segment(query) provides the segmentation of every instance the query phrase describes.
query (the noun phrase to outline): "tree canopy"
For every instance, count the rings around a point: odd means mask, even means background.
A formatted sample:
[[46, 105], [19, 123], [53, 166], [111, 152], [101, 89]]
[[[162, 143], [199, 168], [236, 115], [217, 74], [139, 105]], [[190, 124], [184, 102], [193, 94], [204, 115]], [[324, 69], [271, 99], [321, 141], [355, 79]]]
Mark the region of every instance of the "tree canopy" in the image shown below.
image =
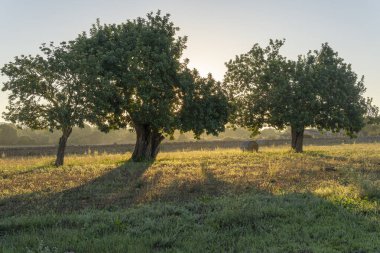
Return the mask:
[[88, 97], [91, 102], [91, 110], [95, 112], [89, 120], [99, 126], [103, 131], [130, 126], [136, 131], [137, 137], [133, 160], [154, 159], [157, 154], [159, 145], [166, 136], [171, 136], [176, 129], [183, 131], [193, 131], [196, 138], [204, 132], [214, 134], [223, 131], [228, 119], [228, 100], [223, 91], [219, 82], [214, 81], [213, 76], [201, 77], [197, 71], [188, 69], [188, 60], [181, 61], [182, 53], [186, 46], [187, 38], [175, 36], [178, 29], [170, 20], [170, 15], [162, 15], [159, 11], [155, 14], [149, 13], [146, 19], [139, 18], [120, 24], [102, 25], [98, 22], [94, 25], [88, 34], [84, 33], [77, 38], [75, 49], [79, 55], [85, 56], [84, 65], [86, 70], [81, 78], [88, 84]]
[[236, 110], [231, 119], [233, 124], [246, 127], [256, 134], [264, 126], [272, 126], [278, 129], [282, 129], [287, 126], [291, 126], [292, 138], [292, 148], [298, 152], [302, 152], [303, 135], [305, 127], [311, 127], [337, 132], [343, 129], [347, 135], [352, 136], [364, 126], [364, 117], [367, 112], [367, 100], [362, 96], [365, 91], [363, 77], [359, 78], [356, 73], [352, 71], [351, 65], [346, 63], [327, 43], [323, 44], [320, 50], [310, 51], [305, 55], [300, 55], [296, 61], [292, 61], [281, 55], [280, 50], [284, 44], [284, 40], [271, 40], [268, 46], [263, 48], [256, 43], [248, 53], [236, 56], [235, 60], [230, 60], [226, 65], [228, 69], [225, 76], [225, 83]]

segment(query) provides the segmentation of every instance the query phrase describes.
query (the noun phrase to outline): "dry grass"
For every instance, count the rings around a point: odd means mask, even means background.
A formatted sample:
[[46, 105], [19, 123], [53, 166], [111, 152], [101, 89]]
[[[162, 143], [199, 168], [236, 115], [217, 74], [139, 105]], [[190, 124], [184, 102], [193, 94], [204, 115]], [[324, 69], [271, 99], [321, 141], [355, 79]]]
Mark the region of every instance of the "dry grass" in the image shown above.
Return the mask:
[[[200, 197], [242, 193], [253, 189], [269, 192], [273, 194], [300, 193], [308, 192], [327, 197], [344, 199], [349, 197], [361, 201], [379, 197], [380, 163], [380, 144], [358, 144], [323, 147], [307, 147], [304, 154], [291, 153], [287, 147], [275, 148], [263, 148], [260, 153], [244, 153], [239, 150], [223, 150], [161, 153], [155, 163], [129, 163], [130, 154], [120, 155], [102, 155], [68, 156], [64, 167], [58, 169], [52, 166], [53, 157], [45, 157], [17, 159], [0, 159], [0, 196], [2, 200], [0, 212], [30, 210], [31, 205], [37, 208], [81, 209], [91, 207], [103, 208], [113, 206], [127, 206], [155, 201], [185, 201]], [[75, 204], [67, 206], [68, 202], [75, 202]]]

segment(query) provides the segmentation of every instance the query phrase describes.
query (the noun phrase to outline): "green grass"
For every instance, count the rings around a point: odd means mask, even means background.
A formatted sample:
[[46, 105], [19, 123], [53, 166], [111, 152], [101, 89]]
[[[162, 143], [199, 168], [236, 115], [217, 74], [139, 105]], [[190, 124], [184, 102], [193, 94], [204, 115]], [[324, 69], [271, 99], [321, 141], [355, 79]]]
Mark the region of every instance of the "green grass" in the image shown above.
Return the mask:
[[380, 144], [358, 144], [321, 147], [307, 147], [304, 154], [291, 153], [287, 148], [263, 148], [260, 153], [244, 153], [238, 150], [225, 150], [161, 153], [154, 163], [129, 163], [130, 154], [120, 155], [107, 155], [69, 156], [64, 167], [57, 169], [52, 166], [53, 157], [14, 159], [0, 159], [0, 252], [186, 252], [380, 252]]

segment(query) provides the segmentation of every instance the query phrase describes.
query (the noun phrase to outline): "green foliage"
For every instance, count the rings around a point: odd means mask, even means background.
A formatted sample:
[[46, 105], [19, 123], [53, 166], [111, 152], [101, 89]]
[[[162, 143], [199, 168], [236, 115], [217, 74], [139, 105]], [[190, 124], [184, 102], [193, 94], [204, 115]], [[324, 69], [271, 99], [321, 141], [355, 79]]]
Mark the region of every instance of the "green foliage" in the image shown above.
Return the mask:
[[160, 134], [172, 136], [176, 129], [184, 131], [193, 131], [197, 137], [204, 132], [215, 134], [223, 130], [227, 119], [228, 107], [226, 106], [227, 100], [218, 83], [210, 75], [206, 78], [201, 78], [196, 70], [188, 70], [187, 65], [188, 61], [181, 62], [182, 53], [186, 46], [187, 37], [176, 37], [176, 32], [180, 29], [171, 22], [169, 14], [162, 16], [158, 10], [157, 14], [149, 13], [146, 19], [138, 18], [121, 24], [101, 25], [99, 22], [92, 27], [89, 34], [84, 33], [77, 38], [75, 50], [80, 54], [86, 56], [83, 64], [85, 71], [82, 77], [89, 84], [88, 95], [92, 103], [89, 108], [96, 113], [89, 120], [96, 124], [104, 131], [128, 126], [132, 127], [145, 126]]
[[182, 73], [181, 82], [184, 95], [182, 105], [179, 116], [180, 124], [178, 128], [183, 132], [193, 131], [195, 137], [199, 139], [201, 134], [205, 133], [215, 135], [225, 130], [225, 125], [228, 120], [228, 115], [229, 105], [227, 97], [223, 92], [220, 83], [215, 81], [210, 74], [205, 78], [200, 77], [196, 70], [190, 71], [187, 69]]
[[338, 132], [343, 129], [350, 137], [364, 126], [364, 117], [367, 112], [367, 102], [363, 96], [365, 89], [362, 76], [360, 80], [352, 70], [350, 64], [346, 64], [328, 44], [323, 44], [321, 50], [311, 51], [303, 56], [299, 56], [297, 61], [290, 61], [280, 54], [280, 48], [284, 45], [284, 40], [271, 40], [268, 46], [263, 48], [256, 43], [248, 53], [237, 56], [235, 60], [230, 60], [226, 65], [228, 69], [225, 78], [225, 84], [235, 105], [235, 112], [231, 120], [234, 124], [246, 127], [255, 133], [264, 126], [272, 126], [280, 130], [289, 125], [297, 131], [302, 131], [306, 127], [310, 127]]
[[51, 43], [48, 47], [44, 43], [40, 48], [43, 56], [38, 55], [34, 56], [23, 56], [15, 57], [14, 62], [7, 63], [1, 70], [1, 74], [8, 76], [8, 81], [4, 82], [2, 90], [10, 92], [8, 109], [4, 114], [4, 118], [16, 124], [29, 127], [33, 129], [48, 129], [52, 131], [57, 128], [64, 131], [70, 129], [74, 126], [82, 127], [87, 111], [86, 105], [83, 93], [83, 85], [79, 80], [76, 71], [78, 67], [78, 62], [74, 55], [70, 53], [70, 44], [63, 42], [58, 47]]

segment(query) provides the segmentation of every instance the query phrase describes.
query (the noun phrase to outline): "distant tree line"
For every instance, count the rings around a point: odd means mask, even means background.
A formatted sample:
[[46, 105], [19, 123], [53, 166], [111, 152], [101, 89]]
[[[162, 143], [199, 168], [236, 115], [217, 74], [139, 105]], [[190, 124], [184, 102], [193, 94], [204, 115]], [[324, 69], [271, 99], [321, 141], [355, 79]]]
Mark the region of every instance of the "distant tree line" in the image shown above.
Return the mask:
[[[52, 132], [45, 130], [35, 130], [28, 128], [19, 128], [15, 125], [10, 123], [0, 123], [0, 146], [31, 146], [56, 145], [57, 141], [60, 137], [60, 133], [56, 131]], [[68, 141], [68, 145], [72, 145], [125, 144], [136, 143], [136, 134], [126, 129], [112, 130], [108, 134], [86, 124], [84, 128], [74, 127], [71, 136]], [[249, 139], [251, 134], [249, 131], [243, 128], [238, 128], [234, 130], [230, 128], [228, 128], [217, 136], [209, 135], [205, 134], [201, 135], [199, 140], [204, 141], [213, 141], [217, 140], [222, 141], [245, 140]], [[260, 133], [253, 138], [258, 139], [269, 140], [284, 139], [290, 139], [290, 127], [283, 130], [277, 130], [273, 128], [260, 129]], [[305, 129], [304, 138], [336, 138], [345, 136], [345, 132], [333, 133], [329, 131], [322, 132], [317, 129]], [[380, 136], [380, 125], [370, 124], [366, 124], [361, 131], [357, 133], [357, 137], [363, 137]], [[194, 142], [193, 134], [189, 132], [183, 133], [175, 131], [172, 139], [168, 139], [163, 141], [178, 142]]]
[[[9, 92], [9, 103], [3, 117], [14, 124], [36, 130], [60, 131], [60, 135], [55, 166], [64, 164], [65, 147], [77, 128], [86, 129], [87, 122], [105, 133], [119, 129], [131, 129], [135, 136], [135, 148], [131, 158], [136, 161], [156, 158], [161, 142], [165, 139], [173, 139], [176, 132], [180, 132], [179, 138], [186, 138], [185, 133], [192, 132], [194, 138], [198, 139], [205, 135], [219, 135], [228, 123], [234, 128], [245, 128], [253, 136], [265, 131], [266, 126], [280, 130], [290, 129], [293, 150], [301, 153], [306, 129], [311, 128], [338, 133], [342, 131], [353, 138], [365, 125], [365, 120], [374, 123], [378, 118], [378, 108], [372, 105], [372, 100], [363, 97], [365, 90], [363, 78], [359, 78], [328, 44], [323, 44], [321, 49], [299, 56], [295, 62], [279, 54], [285, 40], [271, 40], [268, 46], [263, 48], [256, 43], [251, 50], [226, 63], [227, 69], [223, 83], [216, 81], [210, 74], [203, 78], [197, 70], [188, 68], [189, 59], [182, 59], [188, 37], [176, 36], [179, 29], [170, 20], [170, 14], [148, 13], [146, 18], [139, 18], [119, 24], [94, 24], [88, 33], [83, 32], [70, 42], [42, 44], [40, 56], [22, 55], [2, 67], [1, 73], [8, 77], [1, 90]], [[34, 139], [20, 136], [27, 142]]]
[[[0, 124], [0, 146], [19, 145], [56, 145], [57, 141], [60, 137], [60, 133], [57, 131], [51, 132], [47, 130], [35, 130], [28, 128], [17, 128], [17, 126], [12, 124], [4, 124]], [[95, 127], [87, 125], [82, 128], [74, 127], [70, 138], [67, 143], [71, 145], [96, 144], [108, 144], [127, 143], [131, 143], [135, 141], [135, 134], [125, 129], [123, 129], [112, 131], [106, 134], [100, 131]]]

